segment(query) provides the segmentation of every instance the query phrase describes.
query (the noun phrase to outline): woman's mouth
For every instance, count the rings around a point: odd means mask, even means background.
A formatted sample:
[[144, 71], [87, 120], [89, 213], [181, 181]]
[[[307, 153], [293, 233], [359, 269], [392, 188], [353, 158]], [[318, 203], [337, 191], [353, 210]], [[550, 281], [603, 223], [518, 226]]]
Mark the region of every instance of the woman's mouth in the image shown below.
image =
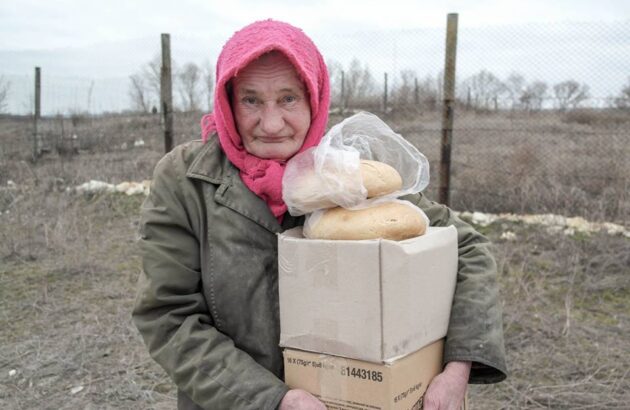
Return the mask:
[[266, 136], [264, 137], [259, 137], [255, 138], [257, 139], [264, 143], [280, 143], [284, 142], [291, 137], [277, 136]]

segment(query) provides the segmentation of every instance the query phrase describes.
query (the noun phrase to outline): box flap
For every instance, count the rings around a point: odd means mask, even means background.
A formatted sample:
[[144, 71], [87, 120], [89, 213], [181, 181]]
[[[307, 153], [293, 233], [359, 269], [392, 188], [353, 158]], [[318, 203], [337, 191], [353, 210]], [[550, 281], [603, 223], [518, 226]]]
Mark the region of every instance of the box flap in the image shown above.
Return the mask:
[[424, 236], [401, 242], [382, 241], [381, 249], [383, 336], [383, 359], [387, 360], [419, 349], [445, 336], [447, 332], [457, 273], [457, 233], [454, 227], [430, 227]]

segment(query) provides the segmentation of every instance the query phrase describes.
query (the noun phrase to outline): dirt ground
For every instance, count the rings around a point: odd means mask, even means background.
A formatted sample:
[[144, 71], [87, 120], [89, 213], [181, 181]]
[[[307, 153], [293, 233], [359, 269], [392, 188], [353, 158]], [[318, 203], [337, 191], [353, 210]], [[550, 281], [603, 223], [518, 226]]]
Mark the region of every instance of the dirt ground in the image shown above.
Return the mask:
[[[65, 190], [94, 178], [114, 182], [146, 180], [160, 155], [159, 140], [146, 137], [157, 127], [151, 117], [108, 128], [126, 136], [102, 146], [83, 146], [79, 155], [47, 155], [33, 165], [24, 152], [24, 138], [11, 139], [21, 124], [5, 123], [0, 129], [0, 409], [175, 409], [175, 389], [161, 368], [150, 359], [130, 318], [141, 263], [136, 243], [139, 207], [144, 197], [120, 194], [84, 195]], [[470, 387], [471, 409], [626, 409], [630, 400], [630, 332], [630, 240], [622, 236], [577, 233], [570, 236], [541, 227], [500, 220], [477, 228], [492, 239], [499, 267], [507, 354], [510, 377], [501, 384]], [[145, 147], [124, 151], [120, 144], [132, 145], [137, 138], [144, 138]], [[626, 201], [614, 220], [628, 226]], [[93, 125], [85, 124], [86, 134], [101, 132]], [[192, 135], [180, 135], [181, 139], [192, 139]]]
[[[20, 211], [13, 210], [0, 216], [0, 341], [0, 407], [10, 409], [102, 409], [175, 408], [175, 389], [164, 373], [149, 357], [130, 319], [140, 261], [136, 245], [137, 211], [143, 197], [120, 194], [88, 196], [55, 191], [37, 195], [37, 188], [30, 191], [38, 200], [28, 199], [26, 189]], [[630, 242], [627, 238], [602, 234], [565, 236], [561, 233], [547, 233], [544, 228], [496, 221], [488, 227], [478, 227], [495, 241], [495, 252], [500, 267], [507, 353], [511, 376], [506, 382], [496, 385], [470, 387], [472, 409], [527, 408], [626, 408], [630, 398], [630, 340], [627, 336], [630, 317]], [[499, 239], [506, 230], [517, 235], [511, 240]]]

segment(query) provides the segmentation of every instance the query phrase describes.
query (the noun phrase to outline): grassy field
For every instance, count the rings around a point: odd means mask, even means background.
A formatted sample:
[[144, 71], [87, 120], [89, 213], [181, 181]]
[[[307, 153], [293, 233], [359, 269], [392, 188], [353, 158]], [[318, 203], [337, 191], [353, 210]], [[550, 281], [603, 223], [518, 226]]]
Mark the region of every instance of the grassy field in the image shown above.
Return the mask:
[[[74, 194], [64, 190], [94, 178], [114, 183], [124, 181], [147, 179], [160, 155], [159, 124], [154, 117], [125, 119], [121, 126], [114, 119], [108, 124], [81, 119], [74, 128], [68, 123], [64, 131], [80, 133], [79, 155], [45, 155], [35, 165], [28, 160], [29, 145], [24, 135], [25, 124], [17, 120], [3, 121], [0, 133], [0, 408], [15, 409], [136, 409], [141, 408], [170, 409], [176, 406], [175, 389], [162, 370], [151, 360], [129, 318], [141, 265], [136, 242], [139, 207], [143, 196]], [[472, 409], [528, 408], [623, 409], [630, 403], [630, 340], [627, 336], [630, 319], [630, 240], [622, 236], [551, 233], [543, 227], [500, 220], [477, 228], [492, 239], [499, 267], [510, 379], [497, 385], [471, 387]], [[622, 198], [615, 209], [602, 207], [601, 198], [582, 189], [588, 219], [618, 221], [628, 226], [628, 192], [615, 187], [611, 196]], [[467, 193], [475, 202], [475, 210], [531, 211], [538, 209], [554, 209], [551, 202], [531, 204], [510, 210], [508, 198], [534, 194], [533, 186], [519, 191], [513, 185], [510, 192], [499, 192], [500, 198]], [[416, 145], [427, 146], [423, 139], [434, 132], [435, 117], [425, 117], [424, 126], [398, 125]], [[514, 155], [513, 167], [537, 157], [526, 152]], [[480, 117], [479, 124], [517, 120]], [[180, 142], [196, 134], [193, 126], [178, 136]], [[627, 160], [600, 172], [603, 177], [619, 167], [627, 167]], [[490, 185], [480, 188], [463, 185], [469, 191], [486, 191]], [[476, 178], [501, 178], [497, 175], [476, 173]], [[131, 148], [140, 137], [145, 143], [144, 147]], [[504, 232], [513, 232], [514, 239], [501, 239]], [[558, 129], [582, 125], [558, 123]], [[434, 160], [436, 149], [423, 149]], [[611, 163], [624, 159], [611, 152]], [[577, 154], [579, 143], [566, 151]], [[485, 166], [498, 159], [473, 163]], [[627, 153], [627, 144], [614, 147]], [[563, 191], [556, 194], [567, 204]]]

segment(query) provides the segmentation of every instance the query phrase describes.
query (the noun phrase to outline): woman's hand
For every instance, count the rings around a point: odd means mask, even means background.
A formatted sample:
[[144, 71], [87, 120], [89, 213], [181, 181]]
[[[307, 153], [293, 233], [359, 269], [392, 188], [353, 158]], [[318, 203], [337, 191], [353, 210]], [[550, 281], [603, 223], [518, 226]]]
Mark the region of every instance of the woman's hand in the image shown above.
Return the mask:
[[326, 410], [326, 406], [311, 394], [303, 390], [297, 389], [292, 389], [287, 392], [280, 403], [279, 410]]
[[434, 377], [429, 386], [425, 394], [423, 402], [424, 406], [424, 410], [460, 410], [464, 399], [470, 373], [471, 366], [471, 362], [454, 361], [448, 363], [443, 372]]

